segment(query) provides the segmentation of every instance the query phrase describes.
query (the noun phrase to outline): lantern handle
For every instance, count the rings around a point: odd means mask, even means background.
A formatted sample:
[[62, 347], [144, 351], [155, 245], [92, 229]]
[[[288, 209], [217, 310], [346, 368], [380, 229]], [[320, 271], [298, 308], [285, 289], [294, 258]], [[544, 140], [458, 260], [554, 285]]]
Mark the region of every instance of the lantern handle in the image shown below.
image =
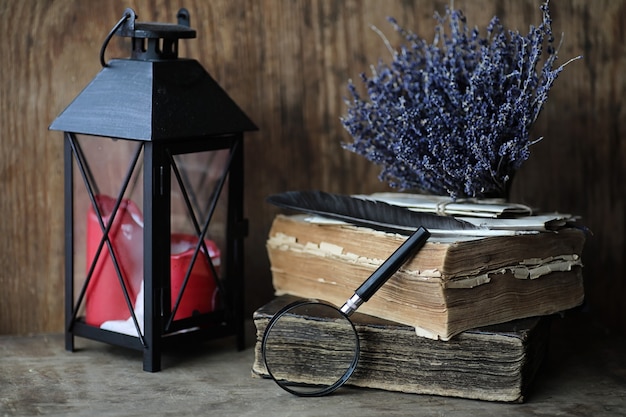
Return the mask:
[[106, 49], [112, 37], [127, 20], [130, 19], [131, 30], [134, 30], [134, 23], [137, 16], [133, 9], [127, 8], [124, 12], [123, 16], [120, 19], [108, 34], [103, 43], [100, 52], [100, 62], [102, 67], [107, 67], [108, 65], [104, 57]]

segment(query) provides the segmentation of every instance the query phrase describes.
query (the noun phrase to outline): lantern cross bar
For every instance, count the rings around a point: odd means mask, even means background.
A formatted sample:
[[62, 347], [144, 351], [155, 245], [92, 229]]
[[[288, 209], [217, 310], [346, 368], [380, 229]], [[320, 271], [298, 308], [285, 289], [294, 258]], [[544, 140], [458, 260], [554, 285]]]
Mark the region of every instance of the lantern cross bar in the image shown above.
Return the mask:
[[236, 153], [239, 142], [235, 142], [231, 147], [229, 151], [229, 157], [221, 175], [217, 185], [212, 194], [208, 211], [203, 227], [200, 229], [199, 224], [193, 210], [187, 189], [183, 181], [176, 163], [168, 150], [168, 156], [174, 173], [178, 183], [190, 218], [194, 226], [198, 239], [197, 243], [180, 290], [178, 294], [169, 319], [165, 327], [166, 331], [170, 329], [176, 313], [178, 309], [200, 249], [202, 248], [213, 276], [213, 278], [219, 291], [218, 293], [221, 299], [225, 304], [226, 312], [230, 311], [224, 289], [219, 278], [204, 241], [209, 225], [215, 211], [218, 201], [231, 168], [233, 159]]
[[116, 253], [109, 237], [109, 234], [113, 225], [124, 195], [129, 184], [143, 148], [143, 143], [139, 144], [122, 184], [120, 191], [110, 215], [108, 223], [105, 226], [102, 212], [97, 202], [94, 190], [95, 179], [89, 174], [91, 171], [76, 137], [73, 133], [67, 133], [66, 138], [69, 142], [87, 192], [100, 227], [102, 232], [102, 236], [94, 256], [92, 260], [84, 283], [82, 287], [70, 321], [68, 331], [72, 331], [75, 321], [76, 323], [79, 308], [83, 301], [86, 293], [86, 290], [93, 276], [98, 261], [105, 243], [106, 243], [124, 298], [141, 342], [145, 348], [147, 345], [140, 328], [124, 279]]

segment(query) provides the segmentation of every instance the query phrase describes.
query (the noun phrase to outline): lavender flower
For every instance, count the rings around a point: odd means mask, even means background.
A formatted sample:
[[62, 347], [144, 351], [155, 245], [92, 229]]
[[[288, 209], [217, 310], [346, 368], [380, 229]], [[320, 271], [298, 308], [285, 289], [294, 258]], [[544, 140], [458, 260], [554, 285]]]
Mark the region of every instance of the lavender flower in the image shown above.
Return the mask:
[[[363, 99], [352, 81], [347, 85], [352, 99], [347, 101], [348, 112], [341, 120], [354, 142], [342, 146], [383, 167], [379, 179], [401, 190], [415, 189], [434, 194], [449, 194], [452, 198], [503, 195], [514, 173], [530, 155], [530, 146], [540, 139], [531, 140], [529, 133], [558, 75], [568, 63], [581, 57], [577, 57], [553, 69], [558, 50], [555, 45], [547, 0], [541, 7], [543, 19], [538, 27], [531, 26], [528, 34], [524, 36], [515, 31], [506, 31], [496, 16], [490, 21], [483, 38], [477, 28], [470, 29], [461, 11], [447, 8], [444, 16], [436, 15], [438, 21], [432, 45], [402, 27], [391, 17], [389, 21], [406, 42], [397, 50], [393, 50], [393, 61], [389, 64], [382, 62], [372, 69], [372, 76], [361, 75], [368, 97]], [[546, 57], [540, 65], [545, 46]]]

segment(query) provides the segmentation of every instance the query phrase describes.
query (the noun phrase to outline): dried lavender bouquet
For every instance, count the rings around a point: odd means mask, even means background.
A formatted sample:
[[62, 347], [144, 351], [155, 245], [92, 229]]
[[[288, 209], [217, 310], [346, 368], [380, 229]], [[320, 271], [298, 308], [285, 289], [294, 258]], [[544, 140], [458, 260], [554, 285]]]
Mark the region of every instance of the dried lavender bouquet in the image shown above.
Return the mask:
[[437, 23], [433, 42], [429, 43], [402, 27], [391, 17], [390, 22], [406, 42], [396, 51], [385, 40], [393, 58], [390, 64], [382, 62], [372, 69], [371, 76], [361, 75], [367, 94], [363, 98], [352, 81], [347, 85], [351, 96], [347, 101], [348, 112], [341, 120], [354, 142], [342, 144], [346, 148], [381, 166], [380, 179], [401, 190], [413, 190], [455, 198], [497, 196], [504, 195], [515, 172], [530, 155], [530, 147], [539, 140], [530, 138], [530, 129], [537, 118], [556, 78], [568, 63], [581, 57], [575, 57], [554, 69], [558, 51], [552, 31], [548, 0], [540, 6], [543, 20], [537, 27], [531, 26], [527, 36], [505, 28], [495, 16], [486, 27], [486, 35], [482, 37], [478, 28], [469, 29], [462, 11], [447, 8], [444, 16], [436, 15]]

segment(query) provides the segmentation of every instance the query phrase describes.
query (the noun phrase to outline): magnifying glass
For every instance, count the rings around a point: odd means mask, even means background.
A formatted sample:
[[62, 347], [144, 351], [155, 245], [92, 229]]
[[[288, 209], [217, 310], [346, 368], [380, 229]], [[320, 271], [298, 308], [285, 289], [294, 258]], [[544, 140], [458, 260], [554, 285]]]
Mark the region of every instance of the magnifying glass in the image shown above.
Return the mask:
[[284, 390], [298, 396], [313, 397], [330, 394], [340, 387], [350, 378], [357, 366], [360, 353], [360, 343], [357, 331], [349, 316], [365, 302], [411, 257], [424, 245], [430, 234], [425, 228], [420, 227], [362, 284], [340, 309], [326, 302], [313, 300], [297, 301], [286, 306], [274, 315], [267, 325], [262, 340], [261, 352], [264, 363], [271, 378]]

